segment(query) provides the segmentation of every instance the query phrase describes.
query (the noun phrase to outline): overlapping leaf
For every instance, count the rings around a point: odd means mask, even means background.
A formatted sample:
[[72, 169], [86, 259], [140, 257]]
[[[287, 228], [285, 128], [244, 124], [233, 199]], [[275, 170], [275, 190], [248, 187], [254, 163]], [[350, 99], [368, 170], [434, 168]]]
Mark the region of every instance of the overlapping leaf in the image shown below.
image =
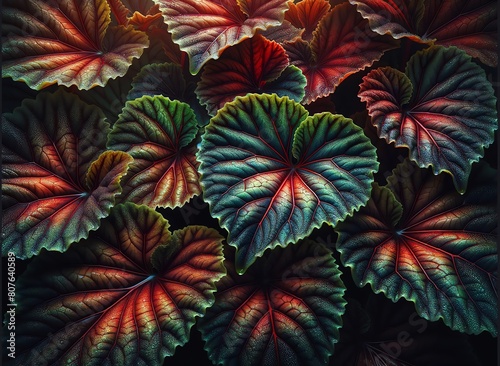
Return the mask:
[[218, 109], [222, 108], [226, 102], [232, 101], [238, 95], [243, 96], [249, 93], [275, 93], [280, 96], [286, 95], [299, 103], [304, 96], [304, 88], [306, 84], [306, 80], [299, 69], [293, 66], [287, 67], [289, 63], [285, 51], [281, 45], [266, 39], [259, 34], [254, 37], [246, 40], [226, 50], [218, 60], [211, 60], [206, 64], [200, 81], [196, 89], [196, 93], [201, 103], [207, 106], [207, 110], [214, 116]]
[[145, 95], [153, 96], [156, 95], [162, 95], [171, 99], [187, 103], [192, 108], [196, 115], [198, 123], [202, 126], [208, 124], [210, 117], [205, 109], [199, 102], [195, 93], [196, 84], [193, 80], [186, 81], [183, 75], [182, 69], [179, 65], [171, 63], [161, 63], [159, 64], [150, 64], [143, 67], [138, 75], [133, 79], [132, 88], [127, 96], [129, 100], [137, 99]]
[[367, 0], [350, 0], [350, 4], [356, 4], [358, 11], [369, 21], [371, 29], [380, 34], [390, 34], [396, 38], [407, 37], [415, 41], [448, 46], [457, 46], [487, 65], [496, 66], [498, 61], [497, 40], [497, 7], [495, 1], [487, 0], [433, 0], [423, 1], [399, 0], [389, 1]]
[[479, 160], [484, 155], [484, 149], [494, 141], [494, 132], [497, 128], [496, 100], [491, 84], [486, 78], [484, 71], [464, 52], [454, 47], [433, 46], [412, 56], [406, 68], [406, 74], [391, 68], [382, 68], [374, 70], [364, 77], [359, 94], [360, 99], [367, 103], [367, 108], [380, 137], [385, 138], [388, 143], [395, 142], [396, 146], [408, 147], [411, 159], [418, 163], [420, 167], [432, 166], [435, 174], [445, 171], [452, 174], [456, 188], [460, 193], [465, 191], [472, 163]]
[[295, 27], [304, 29], [304, 32], [301, 37], [307, 41], [312, 41], [313, 33], [321, 19], [330, 11], [330, 3], [325, 0], [303, 0], [297, 3], [290, 3], [290, 8], [285, 14], [285, 19], [291, 22]]
[[135, 30], [131, 27], [117, 26], [108, 28], [110, 21], [110, 8], [106, 0], [84, 0], [77, 2], [71, 2], [60, 0], [49, 2], [38, 0], [30, 0], [22, 1], [11, 0], [4, 2], [2, 12], [3, 25], [2, 40], [2, 76], [24, 81], [32, 88], [38, 90], [54, 83], [66, 86], [76, 85], [80, 89], [89, 89], [95, 86], [104, 86], [108, 80], [125, 74], [133, 59], [140, 57], [144, 48], [148, 47], [149, 42], [145, 33]]
[[191, 73], [196, 74], [209, 59], [217, 59], [226, 48], [236, 44], [247, 38], [251, 38], [257, 30], [264, 30], [270, 27], [280, 25], [284, 19], [284, 13], [288, 9], [287, 0], [185, 0], [181, 2], [177, 2], [166, 0], [154, 0], [159, 5], [172, 36], [173, 41], [179, 45], [181, 50], [186, 52], [189, 56]]
[[214, 302], [215, 282], [226, 273], [222, 263], [222, 238], [215, 230], [199, 226], [192, 226], [170, 233], [168, 223], [160, 214], [149, 208], [128, 203], [116, 206], [97, 232], [93, 232], [87, 240], [73, 245], [66, 253], [43, 253], [35, 259], [18, 282], [16, 338], [16, 364], [28, 365], [51, 364], [92, 365], [163, 365], [164, 358], [173, 354], [176, 347], [186, 343], [195, 318], [204, 314], [206, 308]]
[[290, 63], [300, 68], [307, 79], [306, 94], [303, 102], [308, 104], [321, 97], [331, 94], [342, 81], [350, 75], [369, 66], [381, 57], [385, 51], [394, 48], [393, 40], [377, 35], [369, 29], [368, 22], [361, 17], [354, 6], [346, 3], [338, 5], [322, 18], [314, 33], [311, 43], [298, 39], [284, 45], [290, 59]]
[[75, 96], [61, 90], [53, 94], [40, 93], [35, 100], [27, 100], [12, 113], [4, 114], [2, 118], [2, 207], [3, 211], [2, 230], [4, 237], [2, 243], [2, 255], [12, 252], [19, 258], [26, 258], [38, 254], [43, 247], [49, 250], [65, 251], [70, 244], [88, 236], [89, 231], [97, 229], [101, 218], [106, 217], [115, 201], [115, 196], [121, 192], [120, 181], [132, 159], [128, 154], [120, 152], [105, 152], [105, 136], [109, 128], [101, 111], [84, 103]]
[[243, 275], [238, 275], [231, 260], [225, 261], [229, 274], [218, 283], [215, 303], [200, 320], [199, 327], [206, 343], [205, 347], [211, 360], [216, 364], [231, 365], [280, 365], [284, 366], [297, 365], [309, 365], [313, 366], [326, 364], [335, 344], [338, 340], [339, 330], [342, 324], [341, 317], [344, 312], [345, 302], [343, 298], [345, 287], [340, 277], [340, 273], [330, 250], [321, 245], [311, 241], [305, 241], [284, 249], [278, 248], [262, 257]]
[[109, 135], [107, 146], [111, 149], [125, 151], [135, 159], [123, 181], [123, 193], [119, 199], [153, 207], [168, 207], [172, 208], [181, 206], [195, 195], [201, 193], [199, 182], [198, 163], [195, 157], [196, 147], [195, 137], [198, 130], [196, 119], [193, 112], [187, 104], [161, 96], [146, 96], [127, 103]]
[[236, 269], [243, 273], [266, 249], [289, 244], [307, 236], [312, 230], [326, 222], [334, 225], [365, 203], [368, 199], [374, 172], [378, 169], [375, 150], [363, 133], [352, 121], [341, 116], [325, 113], [307, 117], [307, 111], [299, 104], [285, 97], [263, 94], [249, 94], [225, 105], [211, 121], [205, 130], [197, 157], [200, 161], [201, 180], [205, 200], [209, 203], [212, 216], [219, 219], [221, 226], [229, 231], [229, 244], [236, 247]]
[[450, 188], [450, 178], [445, 175], [434, 176], [429, 170], [423, 170], [407, 160], [396, 168], [389, 178], [387, 187], [374, 187], [372, 197], [366, 206], [353, 216], [336, 226], [340, 236], [336, 247], [340, 250], [342, 262], [352, 268], [353, 278], [361, 286], [370, 283], [375, 292], [382, 292], [394, 302], [403, 297], [415, 303], [417, 312], [424, 318], [434, 321], [442, 318], [445, 324], [453, 329], [468, 333], [477, 334], [485, 330], [496, 336], [498, 316], [496, 282], [498, 263], [496, 228], [498, 221], [496, 209], [496, 186], [495, 171], [486, 166], [480, 165], [472, 176], [468, 190], [463, 196]]

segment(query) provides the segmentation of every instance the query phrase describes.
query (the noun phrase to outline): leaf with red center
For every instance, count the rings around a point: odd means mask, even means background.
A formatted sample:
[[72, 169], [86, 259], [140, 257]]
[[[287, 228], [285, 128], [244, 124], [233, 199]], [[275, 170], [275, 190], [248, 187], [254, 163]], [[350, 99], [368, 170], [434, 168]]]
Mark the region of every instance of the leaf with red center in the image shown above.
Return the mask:
[[363, 133], [351, 120], [339, 115], [325, 113], [308, 117], [304, 107], [286, 97], [264, 94], [249, 94], [225, 105], [205, 129], [197, 156], [200, 163], [201, 181], [205, 200], [209, 203], [212, 217], [218, 218], [221, 226], [229, 231], [228, 243], [236, 248], [236, 267], [239, 272], [244, 272], [266, 249], [287, 245], [309, 235], [313, 229], [325, 223], [334, 225], [356, 210], [368, 200], [374, 173], [378, 167], [375, 150]]
[[280, 25], [284, 19], [284, 14], [288, 7], [288, 0], [185, 0], [181, 2], [175, 2], [167, 0], [154, 0], [159, 5], [172, 36], [173, 41], [179, 45], [181, 50], [186, 52], [190, 59], [190, 72], [195, 75], [209, 59], [217, 59], [225, 49], [253, 36], [258, 29], [264, 30], [272, 26]]
[[337, 86], [347, 77], [369, 66], [383, 55], [385, 51], [394, 48], [394, 43], [388, 39], [377, 35], [369, 29], [368, 22], [361, 17], [354, 6], [346, 3], [335, 7], [322, 19], [313, 34], [313, 40], [309, 43], [300, 39], [289, 43], [285, 43], [284, 47], [290, 57], [290, 63], [301, 69], [307, 80], [304, 103], [309, 104], [318, 98], [326, 96], [334, 92]]
[[131, 100], [139, 98], [145, 95], [153, 96], [160, 95], [170, 98], [172, 100], [176, 100], [187, 103], [192, 108], [196, 115], [198, 123], [202, 126], [208, 124], [210, 117], [205, 109], [199, 102], [195, 93], [196, 84], [193, 80], [186, 81], [183, 74], [182, 69], [179, 65], [171, 63], [163, 63], [159, 64], [150, 64], [143, 67], [132, 82], [132, 88], [128, 94], [128, 99]]
[[193, 112], [187, 104], [160, 96], [146, 96], [127, 103], [109, 135], [108, 142], [108, 148], [127, 152], [135, 159], [122, 183], [123, 191], [120, 201], [129, 201], [154, 207], [168, 207], [172, 208], [181, 206], [194, 196], [202, 192], [199, 183], [198, 163], [195, 158], [196, 146], [197, 122]]
[[368, 19], [372, 29], [379, 34], [391, 34], [394, 38], [408, 37], [415, 41], [448, 46], [457, 46], [487, 65], [496, 66], [498, 61], [497, 48], [497, 5], [495, 1], [489, 0], [437, 0], [419, 1], [399, 0], [389, 1], [367, 0], [360, 1], [356, 0], [350, 0], [351, 4], [357, 5], [358, 10], [364, 18]]
[[286, 69], [289, 63], [284, 48], [277, 43], [266, 39], [260, 35], [255, 36], [227, 49], [218, 60], [211, 60], [205, 65], [203, 73], [196, 89], [196, 93], [201, 103], [207, 106], [208, 112], [213, 115], [228, 102], [232, 101], [237, 96], [243, 96], [249, 93], [275, 93], [280, 96], [286, 95], [299, 103], [304, 96], [304, 88], [306, 84], [306, 80], [299, 69], [295, 67]]
[[24, 81], [32, 88], [38, 90], [54, 83], [66, 86], [76, 85], [80, 89], [89, 89], [95, 86], [105, 86], [108, 80], [125, 75], [134, 58], [139, 58], [149, 42], [145, 33], [124, 26], [108, 27], [110, 20], [110, 9], [106, 0], [84, 0], [77, 2], [58, 0], [48, 2], [37, 0], [16, 1], [10, 0], [3, 3], [2, 13], [3, 25], [2, 50], [2, 76]]
[[319, 244], [311, 241], [305, 241], [284, 249], [278, 248], [262, 257], [243, 275], [238, 275], [231, 261], [225, 261], [228, 274], [218, 282], [215, 303], [198, 323], [210, 358], [214, 364], [251, 366], [252, 365], [326, 365], [335, 345], [338, 340], [339, 330], [342, 324], [341, 317], [344, 312], [346, 302], [343, 298], [345, 287], [340, 277], [340, 273], [330, 250]]
[[304, 29], [304, 32], [302, 36], [304, 40], [311, 41], [312, 39], [313, 33], [321, 19], [329, 12], [330, 8], [329, 2], [325, 0], [303, 0], [297, 3], [290, 2], [289, 6], [290, 6], [289, 10], [285, 14], [285, 19], [291, 22], [295, 27]]
[[335, 228], [340, 233], [337, 244], [343, 264], [351, 267], [354, 280], [361, 286], [370, 283], [375, 292], [381, 292], [394, 301], [403, 298], [415, 302], [417, 313], [432, 322], [442, 318], [445, 324], [453, 329], [468, 333], [477, 334], [485, 330], [497, 335], [498, 297], [496, 289], [496, 275], [498, 267], [497, 240], [496, 230], [498, 221], [496, 206], [496, 186], [495, 171], [487, 166], [475, 166], [478, 170], [472, 175], [467, 192], [462, 196], [450, 187], [450, 178], [446, 175], [434, 176], [430, 170], [423, 170], [407, 160], [395, 169], [389, 178], [387, 187], [373, 187], [372, 197], [366, 206]]
[[484, 70], [474, 63], [466, 53], [454, 47], [434, 46], [417, 53], [408, 62], [405, 74], [389, 67], [374, 70], [364, 77], [358, 94], [361, 100], [367, 103], [367, 108], [380, 137], [385, 138], [388, 143], [395, 142], [396, 147], [407, 147], [410, 152], [410, 158], [423, 168], [432, 166], [435, 174], [445, 171], [453, 175], [455, 186], [460, 193], [465, 191], [472, 163], [479, 160], [484, 155], [484, 148], [492, 144], [497, 126], [496, 100], [491, 83], [487, 80]]
[[163, 365], [165, 357], [174, 354], [176, 347], [188, 342], [190, 329], [196, 321], [214, 301], [215, 282], [223, 276], [225, 271], [222, 261], [222, 238], [215, 230], [199, 226], [192, 226], [170, 233], [168, 223], [160, 214], [149, 208], [128, 203], [116, 206], [97, 232], [93, 232], [89, 238], [73, 245], [64, 253], [42, 253], [31, 262], [27, 270], [16, 283], [16, 321], [16, 365], [56, 364], [77, 365]]
[[100, 219], [107, 216], [115, 201], [115, 196], [121, 192], [120, 181], [132, 159], [128, 154], [117, 152], [105, 152], [105, 135], [109, 129], [101, 111], [82, 102], [75, 96], [60, 90], [54, 94], [40, 93], [35, 100], [26, 100], [12, 113], [2, 115], [2, 206], [3, 210], [2, 231], [4, 237], [2, 243], [2, 255], [12, 252], [19, 258], [27, 258], [39, 253], [42, 248], [64, 252], [70, 244], [88, 236], [89, 232], [98, 228]]

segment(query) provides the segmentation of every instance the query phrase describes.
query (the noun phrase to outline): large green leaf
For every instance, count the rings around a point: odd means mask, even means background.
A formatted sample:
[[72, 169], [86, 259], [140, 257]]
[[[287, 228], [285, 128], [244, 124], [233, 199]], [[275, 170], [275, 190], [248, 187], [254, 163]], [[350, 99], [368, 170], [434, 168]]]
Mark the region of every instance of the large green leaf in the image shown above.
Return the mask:
[[331, 251], [318, 243], [307, 240], [294, 245], [268, 252], [261, 258], [243, 275], [237, 275], [233, 261], [226, 260], [228, 275], [218, 282], [215, 303], [200, 320], [199, 327], [206, 342], [205, 348], [214, 364], [251, 366], [256, 365], [271, 366], [313, 366], [326, 364], [338, 338], [346, 302], [343, 298], [345, 287], [340, 277], [340, 272], [335, 262]]
[[389, 67], [374, 70], [364, 77], [359, 94], [360, 99], [367, 103], [367, 108], [380, 137], [385, 138], [388, 143], [394, 142], [397, 147], [407, 147], [410, 152], [410, 158], [424, 168], [432, 165], [435, 174], [446, 172], [452, 174], [456, 188], [462, 194], [465, 190], [472, 163], [479, 160], [484, 155], [484, 148], [489, 146], [494, 140], [494, 131], [498, 127], [496, 105], [496, 100], [491, 83], [486, 78], [484, 70], [471, 61], [471, 57], [455, 47], [447, 48], [435, 46], [414, 54], [407, 65], [405, 74]]
[[105, 141], [109, 126], [104, 120], [104, 115], [98, 108], [88, 105], [72, 94], [60, 90], [53, 94], [44, 92], [39, 94], [35, 100], [26, 100], [12, 113], [2, 115], [2, 207], [3, 211], [2, 230], [3, 234], [2, 255], [12, 252], [19, 258], [26, 258], [38, 254], [43, 247], [49, 250], [65, 251], [70, 244], [88, 236], [89, 231], [97, 229], [101, 218], [106, 217], [115, 202], [115, 196], [121, 192], [120, 181], [132, 159], [127, 153], [105, 151]]
[[176, 347], [187, 342], [196, 317], [203, 316], [206, 308], [214, 303], [215, 282], [226, 273], [222, 261], [222, 237], [215, 230], [200, 226], [192, 226], [170, 233], [168, 222], [158, 213], [148, 207], [127, 203], [115, 207], [96, 232], [87, 239], [73, 245], [64, 253], [42, 253], [31, 262], [27, 270], [16, 283], [16, 357], [12, 363], [16, 365], [71, 365], [78, 366], [99, 365], [142, 366], [163, 365], [165, 357], [174, 354]]
[[393, 171], [385, 188], [375, 185], [369, 203], [352, 217], [337, 226], [339, 237], [337, 247], [341, 253], [342, 263], [351, 267], [354, 280], [360, 287], [370, 283], [375, 292], [381, 292], [394, 301], [405, 298], [415, 303], [418, 314], [427, 319], [434, 321], [442, 318], [445, 324], [454, 329], [469, 333], [477, 334], [485, 330], [497, 335], [498, 299], [496, 283], [498, 265], [496, 187], [495, 170], [479, 164], [471, 177], [468, 191], [462, 196], [450, 187], [450, 178], [445, 175], [434, 176], [429, 170], [423, 170], [407, 160]]
[[342, 116], [325, 113], [308, 117], [304, 107], [286, 97], [263, 94], [249, 94], [225, 105], [211, 121], [205, 130], [197, 157], [200, 161], [201, 180], [205, 199], [209, 203], [212, 216], [218, 218], [221, 226], [229, 231], [229, 244], [237, 248], [236, 267], [239, 272], [244, 272], [253, 261], [267, 249], [277, 246], [285, 246], [307, 236], [314, 228], [326, 223], [334, 225], [356, 210], [368, 200], [374, 173], [378, 167], [375, 150], [368, 139], [352, 121]]

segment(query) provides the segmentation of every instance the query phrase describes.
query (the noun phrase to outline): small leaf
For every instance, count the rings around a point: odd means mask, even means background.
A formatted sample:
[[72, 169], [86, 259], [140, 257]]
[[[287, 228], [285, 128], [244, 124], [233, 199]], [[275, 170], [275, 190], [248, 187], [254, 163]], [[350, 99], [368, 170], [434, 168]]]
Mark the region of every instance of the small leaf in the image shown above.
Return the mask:
[[176, 2], [165, 0], [154, 0], [159, 5], [172, 36], [173, 41], [179, 45], [181, 50], [186, 52], [190, 59], [190, 72], [195, 75], [209, 59], [217, 59], [225, 49], [253, 36], [257, 30], [264, 30], [272, 26], [280, 25], [284, 19], [284, 14], [288, 7], [287, 0], [187, 0]]
[[106, 217], [115, 200], [115, 196], [121, 192], [120, 179], [125, 174], [132, 159], [128, 154], [117, 152], [105, 152], [105, 141], [102, 137], [109, 129], [100, 110], [84, 103], [75, 96], [61, 90], [53, 94], [40, 93], [35, 100], [27, 100], [11, 114], [3, 115], [2, 127], [3, 143], [2, 182], [3, 230], [2, 255], [10, 251], [23, 259], [38, 254], [43, 247], [49, 250], [65, 251], [70, 244], [88, 236], [89, 231], [98, 229], [100, 219]]
[[377, 35], [370, 30], [367, 21], [362, 18], [353, 6], [346, 3], [337, 6], [322, 18], [313, 34], [311, 43], [299, 39], [283, 45], [289, 56], [291, 64], [300, 68], [307, 79], [306, 92], [304, 99], [304, 103], [308, 104], [319, 98], [333, 93], [338, 85], [350, 75], [371, 65], [382, 56], [385, 51], [394, 48], [394, 42]]
[[15, 1], [9, 0], [3, 4], [2, 16], [5, 36], [2, 37], [2, 77], [9, 77], [26, 82], [31, 88], [38, 90], [55, 83], [66, 86], [76, 85], [80, 89], [89, 89], [95, 86], [105, 86], [108, 80], [125, 75], [134, 58], [139, 58], [149, 42], [145, 33], [135, 30], [131, 27], [117, 26], [108, 28], [110, 21], [110, 9], [106, 0], [84, 0], [77, 2], [57, 0], [50, 2], [38, 0]]
[[236, 248], [236, 266], [238, 271], [243, 272], [267, 249], [287, 245], [307, 236], [315, 228], [326, 222], [333, 226], [368, 201], [373, 174], [378, 168], [375, 151], [360, 129], [343, 116], [326, 113], [307, 117], [307, 111], [299, 104], [285, 97], [263, 94], [249, 94], [225, 105], [211, 121], [205, 130], [197, 157], [200, 161], [201, 182], [205, 200], [209, 203], [212, 216], [219, 219], [220, 225], [229, 231], [228, 243]]
[[122, 182], [123, 190], [120, 201], [129, 201], [139, 204], [144, 204], [154, 208], [159, 207], [168, 207], [172, 208], [181, 206], [195, 195], [201, 193], [199, 182], [198, 163], [195, 158], [196, 144], [195, 136], [198, 130], [196, 119], [193, 112], [187, 104], [171, 100], [162, 96], [146, 96], [127, 103], [109, 135], [108, 142], [108, 148], [128, 152], [134, 159], [128, 173]]
[[[222, 238], [215, 230], [194, 225], [170, 234], [168, 222], [158, 213], [149, 208], [128, 203], [116, 206], [97, 232], [93, 232], [88, 239], [74, 245], [65, 253], [42, 253], [34, 259], [16, 284], [18, 306], [16, 310], [16, 364], [29, 365], [61, 364], [78, 366], [91, 365], [164, 365], [164, 357], [173, 355], [177, 346], [186, 344], [196, 317], [203, 316], [206, 308], [214, 303], [215, 282], [226, 273], [222, 263]], [[165, 248], [171, 246], [167, 257]]]
[[486, 330], [496, 336], [498, 316], [496, 282], [498, 263], [496, 227], [498, 221], [495, 202], [496, 192], [495, 172], [491, 169], [480, 165], [476, 174], [472, 175], [468, 191], [463, 195], [449, 189], [449, 177], [445, 175], [434, 176], [429, 170], [423, 170], [407, 160], [395, 169], [389, 178], [387, 187], [374, 186], [371, 199], [365, 207], [336, 227], [339, 234], [337, 245], [343, 263], [352, 268], [353, 279], [360, 286], [370, 283], [375, 292], [382, 292], [394, 302], [402, 298], [415, 302], [417, 313], [432, 322], [442, 318], [445, 324], [455, 330], [475, 334]]
[[432, 166], [434, 173], [447, 172], [453, 176], [456, 189], [463, 194], [465, 190], [472, 163], [479, 160], [484, 154], [484, 148], [489, 146], [494, 140], [494, 132], [497, 128], [496, 100], [491, 84], [486, 78], [484, 70], [471, 61], [471, 57], [454, 47], [448, 48], [434, 46], [413, 55], [406, 68], [406, 75], [392, 68], [381, 68], [373, 71], [363, 78], [359, 94], [360, 99], [366, 103], [373, 125], [377, 126], [379, 136], [389, 143], [395, 142], [396, 147], [407, 147], [410, 152], [410, 158], [423, 168]]
[[201, 103], [207, 106], [208, 112], [213, 115], [228, 102], [232, 101], [237, 96], [243, 96], [249, 93], [275, 93], [280, 96], [286, 95], [299, 103], [304, 96], [304, 88], [306, 84], [306, 80], [299, 69], [295, 68], [284, 71], [289, 63], [284, 48], [277, 43], [268, 40], [259, 34], [255, 36], [227, 49], [218, 60], [211, 60], [206, 64], [200, 81], [196, 89], [196, 93]]
[[321, 245], [311, 241], [305, 241], [293, 246], [269, 252], [243, 275], [238, 275], [231, 260], [226, 262], [228, 273], [217, 285], [215, 304], [207, 310], [205, 317], [199, 320], [199, 328], [206, 343], [205, 347], [213, 364], [232, 365], [309, 365], [313, 366], [326, 364], [338, 337], [346, 302], [343, 298], [345, 287], [340, 277], [340, 273], [330, 250]]

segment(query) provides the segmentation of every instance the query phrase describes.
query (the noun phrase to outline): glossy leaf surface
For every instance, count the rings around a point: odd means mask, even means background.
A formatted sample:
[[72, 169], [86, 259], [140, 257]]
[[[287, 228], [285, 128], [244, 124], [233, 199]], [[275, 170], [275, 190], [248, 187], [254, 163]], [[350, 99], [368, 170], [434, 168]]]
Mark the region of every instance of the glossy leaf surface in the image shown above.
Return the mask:
[[257, 30], [264, 30], [272, 26], [280, 25], [284, 19], [284, 13], [288, 9], [287, 0], [185, 0], [181, 2], [175, 2], [167, 0], [154, 0], [159, 5], [172, 37], [173, 41], [179, 45], [181, 50], [186, 52], [190, 59], [190, 72], [195, 75], [209, 59], [217, 59], [225, 49], [253, 36]]
[[127, 103], [109, 135], [107, 146], [111, 149], [125, 151], [135, 158], [123, 182], [123, 191], [120, 201], [131, 201], [138, 204], [144, 204], [154, 208], [158, 207], [168, 207], [172, 208], [181, 206], [195, 195], [201, 193], [199, 182], [198, 163], [195, 158], [196, 144], [195, 136], [198, 130], [196, 119], [193, 112], [187, 104], [160, 96], [146, 96]]
[[466, 193], [462, 195], [450, 189], [451, 179], [445, 175], [434, 176], [429, 170], [423, 170], [407, 160], [395, 169], [389, 178], [387, 187], [374, 187], [372, 197], [366, 206], [353, 216], [337, 226], [339, 237], [337, 247], [341, 253], [342, 263], [351, 267], [354, 280], [360, 287], [370, 283], [375, 292], [382, 292], [394, 302], [402, 298], [415, 302], [417, 313], [431, 322], [442, 318], [445, 324], [453, 329], [468, 333], [477, 334], [485, 330], [496, 336], [498, 314], [496, 284], [498, 261], [496, 234], [498, 220], [495, 201], [496, 193], [495, 171], [487, 166], [478, 165]]
[[321, 245], [311, 241], [304, 241], [285, 248], [278, 248], [262, 257], [243, 275], [238, 275], [232, 261], [225, 261], [229, 274], [218, 283], [215, 303], [200, 320], [199, 327], [206, 343], [205, 347], [213, 364], [234, 365], [280, 365], [284, 366], [301, 365], [319, 365], [326, 364], [338, 339], [338, 329], [342, 326], [341, 317], [344, 312], [345, 302], [343, 298], [345, 287], [340, 277], [340, 273], [330, 250]]
[[489, 66], [496, 66], [498, 61], [497, 49], [498, 45], [497, 24], [497, 5], [495, 1], [487, 0], [429, 0], [425, 1], [399, 0], [390, 1], [366, 0], [361, 1], [355, 0], [350, 0], [350, 4], [355, 4], [363, 17], [369, 20], [370, 26], [374, 31], [380, 34], [390, 34], [396, 38], [407, 37], [415, 41], [447, 46], [455, 46], [460, 48]]
[[408, 63], [405, 74], [391, 68], [382, 68], [372, 71], [364, 78], [360, 88], [359, 97], [365, 102], [373, 124], [377, 127], [379, 136], [389, 143], [394, 142], [397, 147], [408, 147], [411, 158], [421, 167], [432, 166], [435, 174], [445, 171], [453, 176], [456, 188], [460, 193], [465, 191], [472, 162], [477, 161], [484, 155], [484, 148], [489, 146], [494, 140], [494, 132], [497, 128], [496, 100], [491, 84], [486, 78], [484, 71], [476, 64], [472, 62], [470, 57], [458, 49], [435, 46], [415, 54]]
[[243, 96], [249, 93], [275, 93], [280, 96], [286, 95], [299, 103], [304, 96], [304, 88], [306, 84], [306, 80], [299, 69], [295, 67], [285, 70], [289, 63], [285, 51], [281, 45], [266, 39], [259, 34], [254, 37], [246, 40], [226, 50], [218, 60], [211, 60], [206, 64], [200, 81], [196, 89], [196, 93], [201, 103], [207, 106], [207, 110], [214, 116], [218, 109], [222, 108], [226, 102], [232, 101], [236, 96]]
[[149, 208], [128, 203], [116, 206], [97, 232], [93, 232], [87, 240], [74, 245], [65, 253], [43, 253], [34, 260], [27, 271], [19, 280], [17, 317], [19, 322], [17, 328], [16, 363], [26, 365], [56, 364], [87, 365], [104, 364], [111, 365], [163, 365], [165, 357], [173, 354], [177, 346], [186, 344], [196, 317], [202, 316], [214, 300], [215, 282], [226, 273], [222, 263], [222, 238], [215, 230], [199, 226], [192, 226], [170, 233], [168, 223], [160, 214]]
[[61, 90], [53, 94], [40, 93], [35, 100], [27, 100], [11, 114], [4, 114], [2, 121], [2, 202], [3, 214], [2, 231], [4, 235], [2, 243], [2, 255], [12, 252], [19, 258], [27, 258], [39, 253], [42, 248], [64, 252], [70, 244], [88, 236], [89, 231], [97, 229], [101, 218], [106, 217], [115, 202], [115, 196], [121, 192], [120, 181], [132, 159], [129, 155], [121, 152], [105, 152], [105, 133], [110, 129], [101, 111], [84, 103], [75, 96]]
[[308, 104], [319, 98], [331, 94], [342, 81], [350, 75], [369, 66], [381, 57], [385, 51], [394, 47], [393, 42], [378, 35], [371, 31], [366, 20], [364, 20], [352, 5], [347, 3], [336, 6], [327, 15], [323, 17], [313, 34], [313, 38], [310, 43], [299, 39], [284, 45], [290, 59], [290, 63], [300, 68], [307, 79], [306, 92], [304, 102]]
[[108, 27], [110, 20], [110, 8], [106, 0], [84, 0], [77, 2], [58, 0], [50, 2], [37, 0], [16, 1], [11, 0], [4, 2], [2, 12], [3, 26], [2, 49], [2, 76], [24, 81], [32, 88], [38, 90], [54, 83], [66, 86], [76, 85], [80, 89], [89, 89], [95, 86], [104, 86], [108, 80], [125, 75], [134, 58], [139, 58], [149, 42], [145, 33], [121, 26]]
[[307, 236], [315, 228], [326, 222], [333, 226], [367, 201], [373, 176], [378, 167], [374, 148], [359, 128], [343, 116], [326, 113], [307, 117], [307, 111], [299, 104], [285, 97], [263, 94], [249, 94], [225, 105], [211, 121], [205, 130], [197, 157], [200, 161], [201, 183], [204, 190], [204, 198], [209, 203], [212, 216], [219, 219], [220, 225], [229, 231], [229, 244], [237, 248], [236, 265], [238, 272], [244, 272], [266, 249], [278, 246], [285, 246]]

